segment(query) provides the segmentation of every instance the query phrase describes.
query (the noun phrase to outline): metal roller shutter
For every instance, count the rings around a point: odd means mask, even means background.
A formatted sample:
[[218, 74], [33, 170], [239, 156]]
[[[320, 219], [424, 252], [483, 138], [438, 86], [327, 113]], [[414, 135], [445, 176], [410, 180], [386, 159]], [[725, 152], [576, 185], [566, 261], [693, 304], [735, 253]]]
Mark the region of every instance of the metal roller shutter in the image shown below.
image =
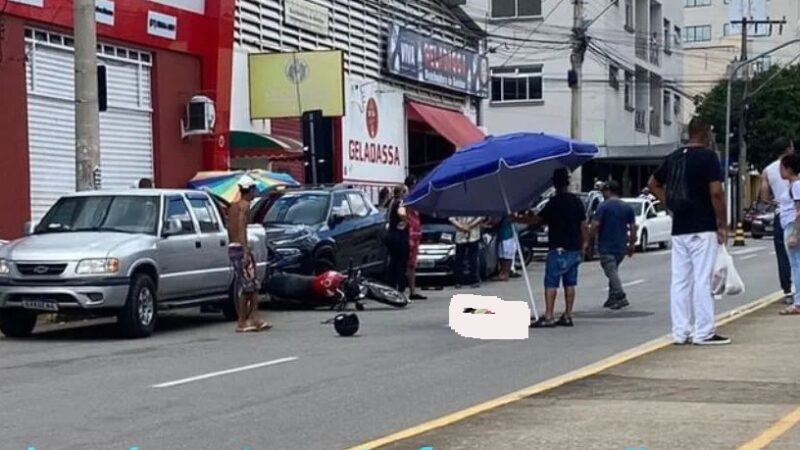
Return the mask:
[[[71, 37], [40, 30], [27, 29], [26, 33], [27, 59], [26, 67], [27, 83], [31, 210], [32, 221], [39, 220], [59, 196], [75, 190], [74, 59]], [[108, 110], [100, 114], [100, 136], [102, 189], [130, 189], [141, 177], [152, 177], [153, 169], [151, 92], [150, 79], [151, 56], [147, 53], [101, 44], [98, 48], [98, 62], [107, 67]]]

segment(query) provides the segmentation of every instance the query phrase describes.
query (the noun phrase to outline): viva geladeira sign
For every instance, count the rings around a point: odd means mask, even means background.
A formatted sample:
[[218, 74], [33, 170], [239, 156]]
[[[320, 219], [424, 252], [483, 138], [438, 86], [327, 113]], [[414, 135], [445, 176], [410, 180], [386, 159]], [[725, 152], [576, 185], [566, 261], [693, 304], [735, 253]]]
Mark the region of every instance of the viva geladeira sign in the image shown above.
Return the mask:
[[343, 122], [343, 179], [359, 183], [398, 183], [404, 181], [406, 165], [404, 99], [402, 93], [381, 87], [377, 82], [348, 78], [346, 89], [346, 112]]

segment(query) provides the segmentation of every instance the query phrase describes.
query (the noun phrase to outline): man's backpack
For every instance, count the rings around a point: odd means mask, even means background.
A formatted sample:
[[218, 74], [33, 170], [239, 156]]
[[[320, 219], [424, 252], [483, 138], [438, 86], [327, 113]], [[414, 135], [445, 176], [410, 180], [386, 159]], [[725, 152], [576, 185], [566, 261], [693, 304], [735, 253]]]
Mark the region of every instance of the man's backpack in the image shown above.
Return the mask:
[[689, 185], [687, 165], [688, 153], [688, 148], [681, 148], [671, 154], [668, 158], [667, 164], [666, 197], [668, 209], [674, 212], [684, 211], [692, 207], [691, 195], [689, 191]]

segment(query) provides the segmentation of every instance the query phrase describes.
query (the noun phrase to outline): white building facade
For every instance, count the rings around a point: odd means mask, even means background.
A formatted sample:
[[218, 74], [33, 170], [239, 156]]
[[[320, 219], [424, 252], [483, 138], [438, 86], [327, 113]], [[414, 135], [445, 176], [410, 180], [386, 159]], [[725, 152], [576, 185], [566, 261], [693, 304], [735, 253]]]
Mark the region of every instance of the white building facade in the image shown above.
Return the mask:
[[[796, 0], [682, 0], [684, 4], [685, 25], [683, 38], [686, 51], [685, 66], [685, 86], [688, 93], [701, 96], [709, 91], [717, 82], [726, 77], [730, 64], [740, 58], [742, 41], [741, 26], [731, 23], [732, 20], [742, 20], [742, 15], [755, 19], [786, 20], [785, 25], [752, 25], [748, 27], [748, 58], [753, 58], [791, 40], [800, 38], [800, 3]], [[800, 49], [800, 45], [791, 45], [784, 49], [753, 63], [751, 73], [766, 70], [775, 65], [784, 65], [797, 62], [796, 58]], [[692, 104], [686, 111], [688, 115], [692, 113], [694, 108]]]
[[[589, 43], [583, 67], [583, 87], [582, 140], [594, 142], [602, 149], [599, 158], [583, 167], [583, 188], [589, 187], [594, 179], [614, 179], [621, 182], [627, 195], [638, 193], [662, 158], [680, 144], [682, 129], [681, 112], [686, 99], [675, 89], [683, 75], [683, 52], [681, 46], [683, 23], [683, 0], [584, 0], [584, 19], [593, 22], [588, 29]], [[542, 131], [570, 136], [571, 94], [567, 79], [570, 68], [571, 30], [573, 23], [573, 2], [554, 0], [469, 0], [467, 10], [487, 30], [490, 72], [490, 98], [484, 102], [485, 127], [493, 134], [523, 131]]]

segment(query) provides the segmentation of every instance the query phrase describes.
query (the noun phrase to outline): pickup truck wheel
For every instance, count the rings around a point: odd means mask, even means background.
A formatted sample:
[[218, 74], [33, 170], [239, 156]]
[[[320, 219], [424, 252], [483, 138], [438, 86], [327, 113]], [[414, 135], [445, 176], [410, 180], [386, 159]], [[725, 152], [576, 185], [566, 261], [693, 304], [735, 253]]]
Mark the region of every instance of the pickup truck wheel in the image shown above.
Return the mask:
[[123, 335], [128, 338], [140, 338], [149, 336], [154, 332], [156, 322], [157, 308], [155, 285], [152, 279], [148, 276], [144, 274], [135, 275], [131, 283], [127, 299], [124, 307], [118, 314], [118, 324]]
[[0, 330], [6, 337], [18, 338], [30, 336], [37, 322], [37, 314], [33, 312], [22, 309], [11, 308], [0, 310]]

